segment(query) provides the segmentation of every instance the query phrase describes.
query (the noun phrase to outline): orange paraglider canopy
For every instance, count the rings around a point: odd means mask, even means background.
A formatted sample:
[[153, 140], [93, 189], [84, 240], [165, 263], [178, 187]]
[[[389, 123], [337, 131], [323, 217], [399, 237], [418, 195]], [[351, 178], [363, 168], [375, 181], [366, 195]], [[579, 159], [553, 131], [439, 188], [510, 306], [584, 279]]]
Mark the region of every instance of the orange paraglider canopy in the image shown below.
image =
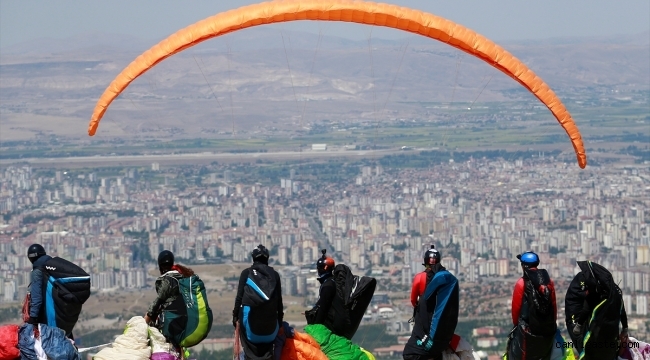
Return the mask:
[[568, 134], [574, 148], [579, 166], [585, 169], [587, 162], [585, 151], [580, 133], [567, 109], [547, 84], [523, 63], [501, 47], [483, 36], [465, 27], [440, 17], [420, 11], [388, 4], [348, 0], [286, 0], [260, 3], [243, 7], [214, 15], [178, 31], [140, 55], [115, 78], [104, 92], [98, 101], [91, 118], [88, 130], [89, 135], [93, 136], [105, 111], [110, 104], [130, 83], [149, 69], [168, 57], [206, 40], [242, 29], [265, 24], [303, 20], [338, 21], [389, 27], [425, 36], [448, 44], [486, 62], [517, 81], [545, 104]]

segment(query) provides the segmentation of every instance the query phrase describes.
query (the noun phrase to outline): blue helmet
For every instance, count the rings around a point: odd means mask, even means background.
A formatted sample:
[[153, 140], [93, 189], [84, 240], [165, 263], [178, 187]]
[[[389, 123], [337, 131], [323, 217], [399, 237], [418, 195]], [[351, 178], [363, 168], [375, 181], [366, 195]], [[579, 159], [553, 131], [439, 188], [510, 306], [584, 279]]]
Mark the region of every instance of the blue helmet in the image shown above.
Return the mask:
[[522, 254], [518, 255], [517, 256], [523, 266], [528, 267], [537, 267], [539, 264], [539, 258], [537, 254], [531, 251], [529, 251]]

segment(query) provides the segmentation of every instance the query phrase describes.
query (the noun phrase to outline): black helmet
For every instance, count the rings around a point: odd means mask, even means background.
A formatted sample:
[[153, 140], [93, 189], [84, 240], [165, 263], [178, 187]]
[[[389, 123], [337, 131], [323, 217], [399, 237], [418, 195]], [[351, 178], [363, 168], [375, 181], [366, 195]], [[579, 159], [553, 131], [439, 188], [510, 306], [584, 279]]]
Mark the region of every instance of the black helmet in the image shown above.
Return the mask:
[[29, 259], [33, 264], [37, 259], [46, 254], [45, 250], [42, 245], [38, 244], [32, 244], [28, 249], [27, 255]]
[[528, 268], [537, 267], [539, 264], [539, 258], [537, 254], [531, 251], [529, 251], [522, 254], [516, 256], [520, 261], [522, 265]]
[[265, 264], [268, 264], [269, 254], [269, 252], [267, 248], [261, 244], [260, 244], [252, 251], [251, 255], [254, 262], [261, 262]]
[[335, 266], [335, 262], [333, 258], [329, 257], [326, 256], [326, 249], [321, 249], [322, 257], [318, 259], [317, 264], [317, 270], [319, 274], [322, 274], [328, 272], [332, 272]]
[[172, 252], [168, 250], [164, 250], [159, 254], [158, 259], [158, 264], [160, 269], [166, 268], [170, 268], [173, 266], [174, 262], [174, 256]]
[[435, 249], [435, 245], [431, 245], [430, 248], [425, 253], [423, 258], [424, 262], [422, 265], [426, 266], [429, 265], [433, 265], [434, 263], [431, 259], [435, 259], [435, 264], [439, 264], [441, 259], [441, 256], [439, 251]]

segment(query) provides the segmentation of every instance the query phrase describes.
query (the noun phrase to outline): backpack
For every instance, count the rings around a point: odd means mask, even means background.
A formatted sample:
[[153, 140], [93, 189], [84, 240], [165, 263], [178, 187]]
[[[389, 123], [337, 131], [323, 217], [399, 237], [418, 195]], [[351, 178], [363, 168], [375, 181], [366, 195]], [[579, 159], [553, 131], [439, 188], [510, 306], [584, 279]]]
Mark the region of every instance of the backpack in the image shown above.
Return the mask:
[[522, 314], [527, 317], [526, 321], [529, 327], [529, 332], [535, 335], [546, 336], [555, 335], [557, 328], [556, 322], [554, 316], [555, 309], [552, 299], [552, 293], [553, 289], [549, 287], [551, 281], [546, 269], [540, 269], [536, 270], [526, 269], [524, 278], [525, 284], [524, 292], [528, 310], [527, 314]]
[[213, 315], [208, 303], [204, 282], [195, 274], [191, 276], [180, 278], [168, 277], [178, 282], [179, 295], [168, 307], [163, 310], [162, 329], [161, 331], [172, 344], [187, 348], [197, 345], [206, 338], [211, 328], [213, 319]]
[[619, 325], [624, 307], [621, 290], [615, 282], [611, 273], [604, 267], [596, 263], [589, 261], [580, 261], [578, 264], [588, 284], [593, 284], [596, 289], [590, 288], [590, 291], [595, 290], [598, 294], [600, 300], [599, 304], [594, 307], [587, 323], [587, 328], [584, 333], [583, 344], [584, 348], [580, 355], [580, 358], [600, 360], [601, 359], [611, 359], [616, 358], [618, 350], [616, 346], [606, 346], [604, 347], [600, 344], [612, 344], [618, 342], [619, 330]]
[[242, 299], [242, 309], [243, 315], [242, 320], [246, 333], [247, 339], [253, 343], [272, 343], [276, 337], [279, 329], [278, 299], [282, 295], [275, 292], [277, 285], [277, 274], [271, 267], [259, 263], [255, 263], [250, 267]]
[[45, 262], [42, 266], [38, 267], [44, 274], [43, 308], [40, 318], [41, 322], [52, 327], [57, 327], [65, 331], [66, 335], [70, 335], [77, 321], [82, 309], [82, 305], [87, 301], [91, 294], [90, 287], [91, 286], [89, 274], [75, 264], [62, 258], [54, 257]]
[[[343, 264], [338, 264], [333, 271], [333, 278], [336, 284], [337, 300], [342, 301], [346, 314], [342, 315], [349, 320], [349, 324], [346, 323], [345, 329], [340, 329], [337, 334], [346, 338], [350, 339], [354, 336], [367, 309], [373, 297], [376, 286], [376, 278], [363, 276], [361, 277], [353, 275], [349, 267]], [[334, 306], [330, 308], [330, 312], [335, 311]], [[340, 318], [341, 314], [337, 314], [334, 318]], [[328, 318], [333, 318], [329, 315]]]

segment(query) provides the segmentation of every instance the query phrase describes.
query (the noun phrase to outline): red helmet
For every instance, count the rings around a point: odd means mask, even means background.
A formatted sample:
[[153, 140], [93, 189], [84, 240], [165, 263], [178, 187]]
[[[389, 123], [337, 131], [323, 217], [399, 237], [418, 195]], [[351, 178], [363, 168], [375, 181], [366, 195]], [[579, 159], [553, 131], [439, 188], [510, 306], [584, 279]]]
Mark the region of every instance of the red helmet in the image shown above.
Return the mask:
[[333, 271], [334, 266], [335, 268], [335, 263], [334, 259], [325, 255], [326, 253], [326, 249], [322, 249], [321, 251], [322, 253], [322, 257], [318, 259], [317, 264], [317, 269], [319, 274], [320, 274]]

